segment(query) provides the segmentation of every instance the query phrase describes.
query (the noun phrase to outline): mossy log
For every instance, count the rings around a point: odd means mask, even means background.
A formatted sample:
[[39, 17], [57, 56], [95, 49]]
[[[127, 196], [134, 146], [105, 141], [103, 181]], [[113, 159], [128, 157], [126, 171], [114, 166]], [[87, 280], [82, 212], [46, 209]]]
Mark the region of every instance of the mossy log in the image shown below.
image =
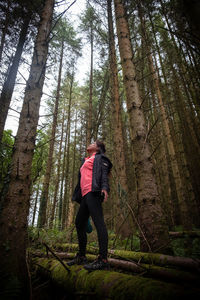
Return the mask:
[[187, 237], [192, 238], [200, 238], [200, 231], [182, 231], [180, 232], [169, 232], [170, 237], [173, 238], [183, 238]]
[[191, 299], [197, 299], [200, 295], [199, 291], [194, 289], [184, 289], [183, 287], [173, 284], [146, 278], [110, 271], [102, 271], [100, 270], [89, 272], [83, 268], [84, 267], [75, 265], [70, 267], [71, 272], [67, 272], [65, 268], [56, 260], [44, 258], [33, 258], [33, 264], [38, 275], [42, 275], [46, 277], [50, 277], [54, 283], [63, 288], [64, 288], [69, 295], [78, 294], [90, 295], [98, 299], [131, 299], [146, 300], [148, 299], [155, 300]]
[[[108, 250], [109, 257], [117, 258], [121, 258], [127, 260], [154, 265], [163, 266], [172, 266], [200, 273], [200, 260], [198, 259], [193, 260], [195, 259], [185, 257], [173, 256], [156, 253], [134, 252], [135, 251], [116, 250]], [[64, 244], [56, 244], [54, 248], [59, 250], [66, 251], [78, 251], [78, 244], [71, 244], [68, 243]], [[97, 254], [98, 252], [98, 248], [87, 246], [87, 253]]]
[[[174, 269], [166, 268], [158, 266], [155, 266], [147, 264], [137, 264], [134, 262], [125, 261], [117, 259], [111, 258], [108, 259], [108, 260], [111, 266], [117, 269], [119, 269], [134, 273], [141, 274], [146, 277], [156, 278], [157, 279], [170, 281], [175, 283], [179, 283], [184, 282], [190, 284], [194, 286], [200, 282], [200, 276], [195, 275], [188, 272], [178, 270]], [[75, 253], [55, 252], [56, 256], [57, 256], [62, 259], [66, 259], [73, 258], [75, 257]], [[36, 252], [32, 252], [32, 255], [36, 257], [44, 257], [47, 255], [46, 254], [39, 251], [34, 251]], [[93, 261], [96, 257], [97, 256], [91, 254], [87, 254], [87, 258], [89, 261]], [[52, 254], [48, 254], [49, 257], [52, 257]]]

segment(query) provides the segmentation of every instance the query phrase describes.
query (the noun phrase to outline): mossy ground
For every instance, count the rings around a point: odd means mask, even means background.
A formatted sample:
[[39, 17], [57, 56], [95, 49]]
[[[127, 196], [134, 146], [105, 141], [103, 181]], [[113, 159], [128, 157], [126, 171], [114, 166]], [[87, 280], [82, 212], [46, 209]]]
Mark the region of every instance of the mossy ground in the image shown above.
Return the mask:
[[[76, 266], [72, 267], [73, 272], [70, 276], [58, 261], [50, 260], [46, 260], [42, 263], [45, 268], [50, 269], [52, 277], [48, 279], [48, 271], [42, 279], [39, 275], [33, 274], [33, 287], [34, 295], [33, 300], [43, 300], [88, 299], [139, 299], [137, 300], [149, 299], [153, 300], [178, 299], [181, 294], [181, 299], [198, 299], [194, 291], [194, 296], [186, 285], [184, 290], [180, 290], [180, 286], [171, 284], [153, 279], [135, 275], [133, 283], [132, 276], [129, 272], [120, 271], [115, 272], [114, 268], [111, 272], [105, 271], [97, 271], [89, 273], [80, 266]], [[77, 252], [77, 240], [76, 231], [66, 231], [62, 232], [57, 230], [40, 230], [33, 228], [29, 228], [30, 247], [34, 248], [46, 253], [45, 247], [41, 245], [43, 242], [47, 243], [51, 248], [64, 251], [69, 250], [69, 235], [71, 239], [70, 248], [73, 252]], [[136, 259], [139, 260], [139, 240], [136, 235], [131, 242], [131, 237], [126, 239], [116, 238], [115, 232], [109, 232], [109, 247], [111, 250], [115, 240], [115, 255], [118, 257], [125, 255], [127, 259], [132, 259], [134, 254]], [[173, 247], [175, 255], [193, 257], [199, 257], [200, 249], [200, 238], [189, 240], [192, 247], [188, 250], [188, 246], [189, 236], [185, 238], [173, 239], [171, 243]], [[96, 233], [95, 229], [88, 237], [88, 253], [98, 254], [98, 246]], [[148, 254], [144, 254], [141, 262], [144, 263], [148, 260]], [[43, 297], [38, 296], [38, 290], [42, 289]], [[35, 284], [37, 288], [35, 292]], [[186, 294], [190, 291], [190, 295]], [[178, 231], [176, 228], [174, 231]], [[165, 265], [165, 261], [162, 263]]]

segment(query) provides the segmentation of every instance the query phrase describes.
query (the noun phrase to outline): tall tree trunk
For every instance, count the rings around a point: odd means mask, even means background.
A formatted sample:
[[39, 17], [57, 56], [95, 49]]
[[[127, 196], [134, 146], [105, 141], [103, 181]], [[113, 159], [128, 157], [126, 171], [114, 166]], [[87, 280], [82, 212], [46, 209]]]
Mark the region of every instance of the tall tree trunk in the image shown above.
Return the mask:
[[51, 174], [53, 159], [53, 155], [55, 140], [55, 136], [57, 124], [58, 107], [60, 98], [60, 88], [61, 80], [62, 68], [63, 54], [64, 44], [64, 40], [62, 40], [61, 47], [60, 60], [58, 78], [58, 83], [57, 88], [55, 105], [53, 119], [51, 137], [49, 149], [48, 157], [45, 176], [44, 181], [41, 198], [40, 199], [40, 206], [38, 220], [38, 227], [44, 227], [46, 222], [46, 213], [48, 197], [49, 190], [49, 186]]
[[135, 159], [135, 171], [137, 183], [138, 208], [139, 214], [138, 218], [140, 226], [140, 233], [141, 251], [156, 251], [162, 249], [162, 251], [167, 251], [167, 249], [163, 249], [169, 244], [169, 239], [168, 228], [161, 207], [161, 203], [155, 178], [155, 173], [152, 162], [150, 146], [147, 140], [147, 132], [144, 115], [142, 108], [142, 102], [139, 93], [138, 84], [135, 78], [135, 68], [132, 60], [133, 54], [130, 38], [130, 33], [122, 0], [115, 0], [115, 11], [117, 30], [124, 82], [126, 93], [127, 106], [130, 122], [132, 143]]
[[25, 18], [22, 26], [17, 47], [12, 63], [11, 67], [9, 69], [8, 76], [7, 76], [3, 86], [0, 98], [0, 141], [1, 143], [4, 128], [11, 100], [13, 92], [17, 74], [19, 64], [21, 57], [24, 44], [25, 43], [28, 29], [28, 27], [31, 17], [31, 13], [28, 13]]
[[[59, 199], [58, 216], [58, 221], [59, 219], [58, 226], [59, 230], [61, 230], [62, 226], [62, 215], [63, 199], [63, 191], [64, 185], [65, 173], [65, 169], [66, 153], [67, 146], [68, 134], [68, 127], [67, 128], [66, 126], [66, 130], [65, 139], [64, 137], [65, 142], [63, 152], [64, 152], [62, 164], [61, 182], [60, 191]], [[68, 106], [68, 111], [70, 108], [68, 104]], [[67, 122], [67, 127], [68, 125], [68, 123]]]
[[119, 200], [118, 207], [121, 212], [121, 219], [120, 224], [124, 217], [123, 212], [125, 207], [126, 210], [125, 202], [131, 200], [131, 191], [128, 190], [127, 178], [126, 167], [124, 146], [123, 131], [122, 117], [121, 112], [121, 107], [119, 91], [118, 73], [116, 55], [114, 36], [113, 22], [112, 11], [112, 0], [107, 0], [108, 25], [109, 31], [109, 52], [110, 72], [111, 94], [112, 108], [112, 112], [114, 132], [114, 149], [118, 150], [114, 152], [115, 154], [116, 169], [117, 175], [117, 179], [116, 183], [118, 191], [120, 190], [118, 197], [118, 202]]
[[75, 203], [71, 201], [72, 193], [74, 189], [75, 175], [75, 170], [76, 152], [76, 145], [77, 127], [77, 110], [76, 112], [75, 129], [74, 143], [73, 148], [73, 160], [72, 171], [72, 175], [70, 181], [69, 201], [69, 209], [67, 217], [67, 228], [69, 228], [73, 222], [74, 214], [74, 209]]
[[75, 127], [74, 143], [73, 152], [73, 158], [72, 173], [72, 191], [74, 190], [75, 184], [75, 168], [76, 156], [76, 152], [77, 136], [77, 128], [78, 116], [78, 112], [76, 111]]
[[39, 116], [39, 112], [40, 102], [45, 75], [46, 63], [48, 48], [49, 35], [51, 28], [52, 17], [54, 4], [54, 0], [46, 0], [42, 12], [35, 45], [29, 78], [27, 82], [22, 110], [20, 116], [19, 125], [16, 137], [12, 159], [12, 164], [9, 181], [5, 186], [2, 196], [2, 205], [0, 217], [1, 234], [0, 237], [0, 268], [6, 281], [4, 286], [5, 290], [8, 289], [16, 288], [16, 292], [19, 299], [29, 299], [29, 275], [26, 258], [27, 236], [27, 219], [29, 211], [30, 199], [31, 167], [35, 143], [36, 132]]
[[89, 98], [89, 108], [88, 112], [87, 127], [87, 142], [86, 140], [87, 146], [91, 143], [92, 133], [92, 108], [93, 90], [93, 26], [91, 23], [91, 38], [90, 36], [91, 42], [90, 40], [91, 46], [91, 60], [90, 65], [91, 63], [90, 70], [90, 81]]
[[40, 185], [38, 182], [37, 187], [37, 188], [35, 200], [33, 212], [32, 222], [32, 226], [34, 226], [36, 212], [38, 199], [39, 195], [39, 189], [40, 191], [39, 186]]
[[67, 212], [68, 200], [67, 202], [68, 189], [69, 181], [68, 183], [69, 177], [69, 159], [70, 141], [70, 135], [71, 119], [70, 121], [71, 115], [71, 106], [73, 89], [74, 77], [74, 69], [71, 76], [70, 88], [69, 95], [69, 107], [68, 111], [67, 130], [67, 151], [66, 155], [65, 174], [65, 179], [63, 203], [62, 212], [62, 229], [64, 229], [66, 228], [67, 216]]
[[61, 159], [62, 148], [63, 138], [64, 130], [64, 126], [65, 110], [63, 112], [62, 124], [61, 137], [60, 141], [58, 157], [57, 168], [57, 173], [55, 187], [53, 202], [52, 211], [51, 209], [50, 224], [50, 228], [52, 228], [54, 219], [55, 212], [57, 201], [58, 193], [60, 178]]
[[99, 106], [98, 113], [97, 111], [95, 118], [96, 116], [96, 121], [93, 127], [93, 136], [94, 140], [96, 140], [98, 135], [99, 129], [99, 127], [102, 123], [104, 109], [106, 96], [108, 91], [109, 85], [109, 73], [107, 68], [104, 75], [104, 78], [101, 91], [99, 102], [100, 103]]

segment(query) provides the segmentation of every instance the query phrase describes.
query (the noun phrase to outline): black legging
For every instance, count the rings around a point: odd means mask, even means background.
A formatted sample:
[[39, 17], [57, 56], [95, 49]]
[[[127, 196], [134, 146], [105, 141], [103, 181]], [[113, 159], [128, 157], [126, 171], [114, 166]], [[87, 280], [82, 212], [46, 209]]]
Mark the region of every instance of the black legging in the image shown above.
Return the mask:
[[96, 228], [98, 237], [99, 249], [99, 254], [103, 259], [107, 259], [108, 239], [108, 235], [106, 226], [104, 220], [102, 208], [102, 201], [100, 197], [100, 193], [98, 192], [88, 192], [82, 199], [75, 221], [77, 232], [79, 244], [79, 253], [81, 256], [85, 256], [87, 240], [87, 236], [86, 232], [87, 224], [89, 216], [91, 216]]

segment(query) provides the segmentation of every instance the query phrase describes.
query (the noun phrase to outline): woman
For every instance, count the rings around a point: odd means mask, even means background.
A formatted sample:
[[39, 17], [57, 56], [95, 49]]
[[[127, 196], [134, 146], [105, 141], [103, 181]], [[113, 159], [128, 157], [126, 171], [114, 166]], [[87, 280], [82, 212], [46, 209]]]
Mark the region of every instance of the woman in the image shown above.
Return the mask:
[[[107, 201], [109, 190], [109, 184], [108, 175], [112, 167], [112, 163], [110, 161], [105, 155], [105, 145], [101, 142], [97, 140], [97, 141], [89, 145], [87, 149], [89, 156], [83, 160], [79, 172], [79, 180], [73, 194], [72, 200], [81, 203], [75, 221], [79, 245], [79, 251], [74, 259], [67, 263], [68, 265], [79, 264], [83, 264], [86, 270], [109, 269], [109, 264], [107, 259], [108, 239], [108, 235], [106, 226], [104, 220], [102, 207], [102, 203]], [[93, 262], [87, 265], [87, 259], [85, 255], [87, 242], [87, 236], [86, 232], [89, 216], [91, 216], [97, 231], [99, 247], [99, 257]]]

